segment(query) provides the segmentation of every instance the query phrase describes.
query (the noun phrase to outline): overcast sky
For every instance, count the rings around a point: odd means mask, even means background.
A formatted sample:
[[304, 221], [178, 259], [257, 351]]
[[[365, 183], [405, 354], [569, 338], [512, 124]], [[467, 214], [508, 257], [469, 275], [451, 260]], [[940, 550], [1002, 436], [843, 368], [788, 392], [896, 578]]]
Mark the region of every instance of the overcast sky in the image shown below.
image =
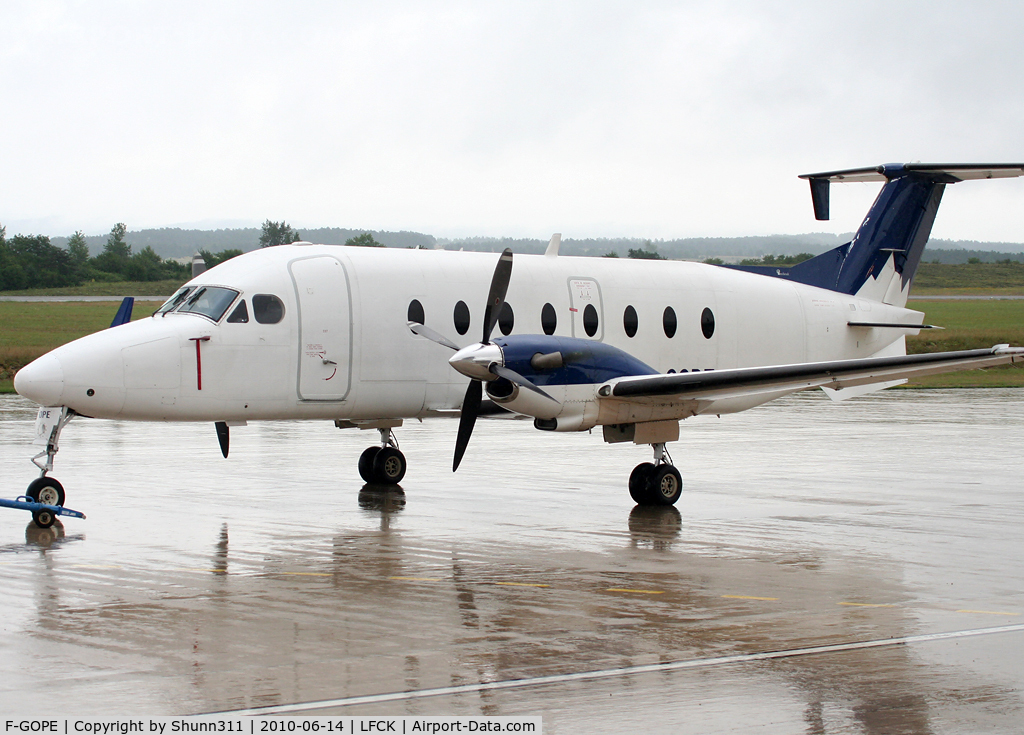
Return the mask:
[[[815, 222], [803, 173], [897, 161], [1016, 162], [1024, 160], [1024, 8], [1021, 2], [459, 2], [137, 2], [4, 0], [0, 5], [0, 220], [11, 233], [100, 234], [121, 220], [131, 229], [170, 226], [237, 226], [284, 219], [298, 228], [323, 226], [420, 231], [443, 237], [467, 235], [664, 238], [851, 231], [859, 224], [879, 185], [855, 184], [832, 187], [833, 221]], [[1003, 180], [949, 186], [933, 232], [934, 237], [1024, 242], [1024, 182]]]

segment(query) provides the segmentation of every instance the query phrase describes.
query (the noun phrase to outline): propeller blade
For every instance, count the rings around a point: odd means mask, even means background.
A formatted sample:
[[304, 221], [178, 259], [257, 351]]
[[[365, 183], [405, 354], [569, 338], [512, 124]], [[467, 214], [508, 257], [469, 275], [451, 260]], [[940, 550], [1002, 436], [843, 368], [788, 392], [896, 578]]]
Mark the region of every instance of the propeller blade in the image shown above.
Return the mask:
[[409, 322], [408, 324], [411, 331], [416, 334], [458, 352], [460, 347], [439, 333], [429, 328], [422, 324], [415, 322]]
[[511, 249], [506, 248], [501, 255], [495, 269], [492, 279], [483, 321], [483, 343], [489, 343], [491, 333], [496, 323], [505, 298], [512, 270], [512, 259], [513, 255]]
[[229, 428], [227, 424], [221, 421], [222, 422], [215, 422], [215, 426], [218, 440], [223, 457], [227, 459], [229, 450]]
[[509, 368], [496, 364], [490, 365], [489, 369], [492, 373], [513, 383], [522, 387], [527, 388], [553, 401], [558, 402], [554, 398], [527, 379]]
[[467, 389], [462, 406], [455, 450], [453, 466], [453, 472], [457, 470], [464, 455], [478, 415], [482, 399], [482, 382], [478, 380], [472, 380]]

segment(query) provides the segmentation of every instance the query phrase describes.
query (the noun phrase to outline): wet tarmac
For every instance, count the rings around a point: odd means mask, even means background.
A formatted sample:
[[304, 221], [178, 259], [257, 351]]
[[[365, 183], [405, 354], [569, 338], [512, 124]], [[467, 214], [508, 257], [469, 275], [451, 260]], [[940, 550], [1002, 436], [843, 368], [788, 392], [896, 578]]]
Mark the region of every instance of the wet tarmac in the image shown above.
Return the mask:
[[[75, 419], [64, 432], [54, 474], [68, 489], [67, 505], [89, 515], [43, 532], [21, 511], [0, 509], [0, 703], [5, 714], [142, 716], [234, 711], [361, 715], [543, 715], [545, 732], [1020, 733], [1024, 716], [1023, 390], [893, 391], [836, 405], [818, 393], [796, 396], [739, 415], [683, 422], [681, 441], [670, 447], [688, 489], [676, 508], [634, 508], [624, 487], [631, 467], [650, 458], [647, 448], [603, 444], [599, 435], [550, 435], [514, 419], [481, 420], [459, 473], [450, 471], [457, 421], [412, 422], [396, 432], [411, 466], [401, 492], [364, 487], [354, 468], [359, 454], [377, 433], [335, 429], [330, 423], [266, 423], [233, 429], [230, 459], [221, 459], [213, 426], [136, 424]], [[20, 494], [34, 473], [28, 461], [35, 406], [17, 397], [0, 399], [0, 464], [8, 498]]]

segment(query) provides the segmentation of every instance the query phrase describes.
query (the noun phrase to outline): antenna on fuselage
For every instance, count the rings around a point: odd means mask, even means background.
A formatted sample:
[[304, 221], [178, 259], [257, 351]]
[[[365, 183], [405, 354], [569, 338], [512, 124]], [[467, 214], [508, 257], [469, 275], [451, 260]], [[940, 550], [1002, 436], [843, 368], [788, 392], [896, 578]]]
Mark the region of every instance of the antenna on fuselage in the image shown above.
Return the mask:
[[551, 238], [545, 252], [545, 257], [556, 257], [558, 254], [561, 238], [561, 233], [554, 233]]

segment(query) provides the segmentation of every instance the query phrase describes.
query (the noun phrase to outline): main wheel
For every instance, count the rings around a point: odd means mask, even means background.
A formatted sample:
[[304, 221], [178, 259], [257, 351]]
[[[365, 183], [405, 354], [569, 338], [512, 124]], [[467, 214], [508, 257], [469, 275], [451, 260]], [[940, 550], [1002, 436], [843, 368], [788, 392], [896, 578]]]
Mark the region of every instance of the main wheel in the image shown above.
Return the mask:
[[361, 455], [358, 462], [358, 470], [360, 475], [365, 482], [370, 483], [376, 482], [374, 475], [374, 461], [377, 455], [381, 451], [381, 447], [375, 446], [370, 446]]
[[392, 447], [383, 447], [379, 451], [373, 461], [373, 473], [375, 481], [382, 484], [396, 485], [400, 482], [406, 473], [407, 465], [404, 455], [398, 450]]
[[33, 519], [36, 525], [44, 529], [52, 527], [56, 520], [56, 516], [52, 511], [45, 509], [40, 509], [33, 512]]
[[649, 481], [656, 468], [653, 463], [646, 462], [640, 464], [635, 467], [630, 476], [628, 485], [630, 495], [635, 502], [640, 505], [647, 505], [651, 504], [650, 495], [648, 491]]
[[662, 505], [674, 505], [682, 494], [682, 482], [681, 475], [673, 465], [664, 464], [657, 467], [650, 479], [648, 489], [653, 504]]
[[63, 506], [65, 499], [65, 492], [61, 484], [55, 478], [43, 476], [32, 481], [27, 488], [26, 495], [35, 502], [56, 506]]

